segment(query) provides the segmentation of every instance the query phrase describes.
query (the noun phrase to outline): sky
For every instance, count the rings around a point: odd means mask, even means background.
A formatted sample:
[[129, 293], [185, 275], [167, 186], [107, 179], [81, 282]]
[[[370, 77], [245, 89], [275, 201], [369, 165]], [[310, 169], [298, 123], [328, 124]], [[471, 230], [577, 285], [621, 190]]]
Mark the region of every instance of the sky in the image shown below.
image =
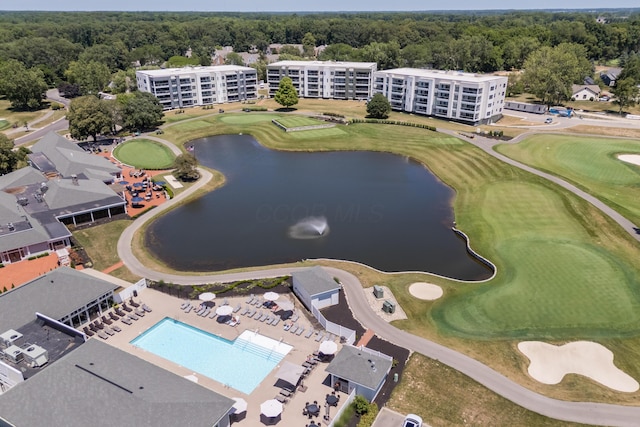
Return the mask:
[[431, 0], [324, 0], [320, 1], [280, 0], [152, 0], [37, 0], [0, 0], [0, 10], [81, 11], [198, 11], [225, 12], [233, 11], [244, 12], [299, 12], [318, 11], [323, 12], [346, 11], [410, 11], [461, 10], [518, 9], [581, 9], [614, 8], [639, 8], [638, 0], [613, 0], [606, 2], [599, 0], [538, 0], [534, 2], [507, 0], [459, 0], [450, 3]]

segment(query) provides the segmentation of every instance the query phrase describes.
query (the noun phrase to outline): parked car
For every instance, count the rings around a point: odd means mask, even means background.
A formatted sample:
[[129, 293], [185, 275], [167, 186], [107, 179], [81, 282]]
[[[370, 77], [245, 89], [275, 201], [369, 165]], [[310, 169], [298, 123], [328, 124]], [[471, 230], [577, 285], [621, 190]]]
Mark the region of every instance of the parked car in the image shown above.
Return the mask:
[[599, 101], [606, 101], [604, 102], [610, 101], [611, 98], [609, 96], [605, 95], [601, 97], [600, 96]]
[[422, 420], [420, 416], [413, 414], [408, 414], [405, 418], [402, 427], [422, 427]]
[[545, 121], [546, 124], [549, 124], [553, 122], [553, 120], [550, 116], [549, 118], [546, 118]]

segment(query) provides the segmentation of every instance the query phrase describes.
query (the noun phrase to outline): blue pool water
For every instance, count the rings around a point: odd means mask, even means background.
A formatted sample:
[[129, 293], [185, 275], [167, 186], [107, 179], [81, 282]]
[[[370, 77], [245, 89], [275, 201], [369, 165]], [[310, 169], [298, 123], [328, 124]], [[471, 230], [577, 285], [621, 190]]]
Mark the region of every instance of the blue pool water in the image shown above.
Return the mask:
[[246, 330], [233, 341], [230, 341], [170, 318], [165, 318], [130, 342], [136, 346], [217, 381], [249, 395], [293, 347]]

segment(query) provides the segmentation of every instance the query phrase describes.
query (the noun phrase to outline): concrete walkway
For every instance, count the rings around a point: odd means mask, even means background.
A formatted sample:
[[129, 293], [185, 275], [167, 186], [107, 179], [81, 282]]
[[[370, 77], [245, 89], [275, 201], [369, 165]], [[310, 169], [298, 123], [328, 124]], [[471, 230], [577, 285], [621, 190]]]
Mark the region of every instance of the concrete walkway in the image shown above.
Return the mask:
[[[636, 426], [640, 417], [640, 407], [636, 407], [586, 402], [570, 402], [549, 398], [527, 389], [487, 366], [461, 353], [420, 337], [410, 334], [387, 323], [376, 314], [362, 293], [362, 283], [353, 275], [343, 270], [325, 266], [329, 273], [340, 280], [343, 286], [347, 300], [355, 318], [367, 329], [375, 330], [379, 337], [395, 344], [439, 361], [463, 373], [496, 393], [525, 408], [543, 415], [562, 420], [590, 424], [624, 426]], [[183, 284], [195, 284], [221, 282], [229, 282], [238, 280], [289, 275], [306, 267], [285, 267], [246, 272], [202, 275], [176, 274], [165, 274], [157, 272], [143, 265], [132, 253], [131, 242], [134, 234], [144, 223], [183, 200], [204, 186], [211, 179], [212, 174], [200, 168], [201, 178], [197, 183], [174, 199], [143, 215], [124, 231], [117, 244], [118, 255], [124, 263], [134, 274], [151, 279]], [[586, 200], [615, 220], [626, 230], [640, 241], [640, 236], [636, 235], [631, 222], [592, 196], [560, 179], [510, 159], [494, 151], [495, 141], [480, 137], [476, 140], [467, 141], [500, 160], [554, 182]], [[441, 131], [445, 133], [460, 137], [453, 131]]]

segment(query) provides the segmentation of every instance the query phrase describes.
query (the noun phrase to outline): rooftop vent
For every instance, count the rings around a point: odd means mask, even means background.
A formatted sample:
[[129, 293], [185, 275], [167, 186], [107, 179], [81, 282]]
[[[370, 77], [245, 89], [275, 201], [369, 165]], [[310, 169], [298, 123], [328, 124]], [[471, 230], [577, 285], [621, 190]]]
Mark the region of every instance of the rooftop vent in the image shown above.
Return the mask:
[[79, 185], [78, 180], [78, 179], [77, 175], [73, 174], [71, 176], [72, 184], [75, 185]]
[[14, 231], [15, 229], [15, 228], [14, 224], [10, 222], [10, 223], [7, 224], [7, 226], [9, 230], [10, 231]]
[[25, 197], [20, 197], [17, 199], [17, 203], [21, 206], [26, 206], [28, 203], [28, 199]]
[[40, 192], [42, 193], [44, 193], [48, 190], [48, 186], [46, 182], [42, 182], [40, 185]]

